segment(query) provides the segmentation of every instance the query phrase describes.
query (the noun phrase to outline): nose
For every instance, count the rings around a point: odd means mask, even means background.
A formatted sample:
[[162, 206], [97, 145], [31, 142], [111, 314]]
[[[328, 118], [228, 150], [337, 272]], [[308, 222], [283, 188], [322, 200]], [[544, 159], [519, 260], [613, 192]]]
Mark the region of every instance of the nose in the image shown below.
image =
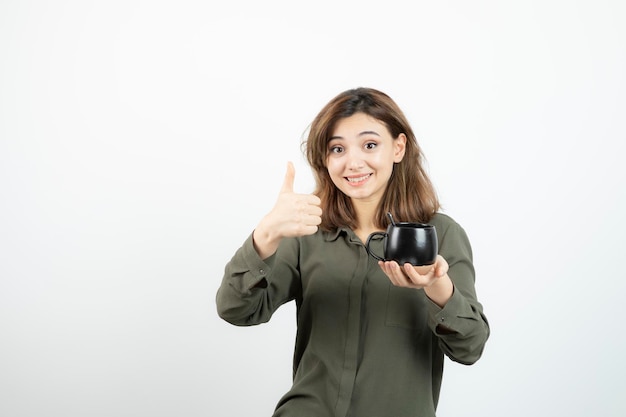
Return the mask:
[[364, 167], [364, 162], [362, 156], [359, 152], [349, 152], [348, 156], [348, 160], [347, 167], [351, 170], [358, 170]]

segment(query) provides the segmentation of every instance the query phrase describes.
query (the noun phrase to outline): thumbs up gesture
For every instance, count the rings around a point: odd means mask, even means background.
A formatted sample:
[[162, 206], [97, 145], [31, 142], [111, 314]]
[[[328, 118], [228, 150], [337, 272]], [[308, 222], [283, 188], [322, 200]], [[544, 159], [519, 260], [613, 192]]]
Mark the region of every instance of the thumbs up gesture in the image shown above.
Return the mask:
[[285, 237], [295, 237], [313, 234], [316, 232], [321, 221], [322, 212], [320, 199], [316, 196], [311, 194], [299, 194], [294, 192], [295, 167], [289, 161], [283, 184], [273, 209], [260, 221], [253, 234], [253, 238], [256, 250], [264, 260], [275, 252], [281, 239]]

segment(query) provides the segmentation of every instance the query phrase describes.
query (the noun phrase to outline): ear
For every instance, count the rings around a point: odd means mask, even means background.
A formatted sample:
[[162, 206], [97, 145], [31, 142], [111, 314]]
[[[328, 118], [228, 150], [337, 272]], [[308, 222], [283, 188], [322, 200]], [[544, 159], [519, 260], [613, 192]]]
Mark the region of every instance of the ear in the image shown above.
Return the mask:
[[407, 138], [405, 134], [401, 133], [397, 138], [395, 138], [393, 142], [394, 146], [394, 162], [397, 163], [401, 162], [405, 154]]

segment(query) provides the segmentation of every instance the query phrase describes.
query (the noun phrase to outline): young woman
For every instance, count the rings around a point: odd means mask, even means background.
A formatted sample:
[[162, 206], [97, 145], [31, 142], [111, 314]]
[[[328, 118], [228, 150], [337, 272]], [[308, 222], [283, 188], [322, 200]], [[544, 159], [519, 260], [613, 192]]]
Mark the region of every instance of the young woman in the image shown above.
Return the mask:
[[[289, 164], [282, 189], [272, 210], [266, 215], [226, 266], [222, 283], [217, 293], [217, 308], [220, 316], [232, 324], [244, 326], [267, 322], [281, 304], [295, 300], [297, 307], [297, 332], [293, 368], [293, 385], [277, 404], [273, 417], [395, 417], [434, 416], [439, 397], [445, 355], [457, 362], [470, 365], [479, 359], [489, 334], [488, 322], [476, 297], [471, 247], [466, 233], [452, 218], [439, 212], [438, 198], [423, 166], [421, 152], [409, 123], [394, 101], [384, 93], [373, 89], [359, 88], [341, 93], [327, 104], [313, 121], [305, 144], [307, 158], [313, 170], [317, 186], [313, 196], [293, 192], [294, 168]], [[436, 228], [440, 252], [434, 265], [425, 268], [379, 261], [368, 255], [364, 243], [372, 232], [386, 230], [388, 211], [398, 220], [433, 224]], [[382, 240], [372, 240], [373, 252], [383, 253]]]

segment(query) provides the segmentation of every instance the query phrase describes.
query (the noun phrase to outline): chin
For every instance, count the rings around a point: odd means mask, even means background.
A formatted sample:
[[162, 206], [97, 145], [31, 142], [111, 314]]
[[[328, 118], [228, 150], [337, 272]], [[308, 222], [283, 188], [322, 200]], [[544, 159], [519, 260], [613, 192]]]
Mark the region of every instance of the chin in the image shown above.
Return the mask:
[[345, 195], [350, 198], [356, 200], [370, 200], [374, 197], [371, 193], [367, 192], [360, 192], [353, 190], [348, 190], [348, 192], [344, 192]]

